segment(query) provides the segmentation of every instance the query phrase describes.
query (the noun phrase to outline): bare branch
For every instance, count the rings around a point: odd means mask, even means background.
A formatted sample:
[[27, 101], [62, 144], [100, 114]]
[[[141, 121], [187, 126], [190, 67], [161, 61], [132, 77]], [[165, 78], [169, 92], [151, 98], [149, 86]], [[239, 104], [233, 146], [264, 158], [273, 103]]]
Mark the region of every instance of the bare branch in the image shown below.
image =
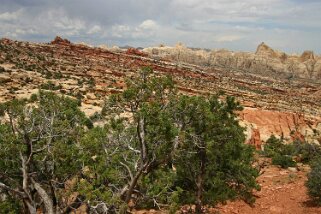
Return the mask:
[[26, 194], [25, 193], [18, 190], [12, 188], [1, 182], [0, 183], [0, 189], [1, 189], [11, 192], [11, 193], [16, 195], [22, 198], [28, 198]]
[[134, 178], [132, 172], [129, 167], [129, 166], [122, 162], [119, 163], [126, 168], [130, 176], [131, 180], [135, 179]]
[[136, 153], [139, 154], [141, 153], [141, 151], [136, 149], [132, 147], [131, 147], [128, 143], [127, 148]]
[[21, 170], [23, 175], [23, 182], [22, 187], [25, 193], [29, 199], [31, 202], [32, 200], [32, 198], [29, 191], [28, 186], [29, 184], [28, 183], [29, 177], [28, 172], [27, 165], [26, 161], [21, 152], [20, 153], [20, 157], [22, 162], [22, 166]]

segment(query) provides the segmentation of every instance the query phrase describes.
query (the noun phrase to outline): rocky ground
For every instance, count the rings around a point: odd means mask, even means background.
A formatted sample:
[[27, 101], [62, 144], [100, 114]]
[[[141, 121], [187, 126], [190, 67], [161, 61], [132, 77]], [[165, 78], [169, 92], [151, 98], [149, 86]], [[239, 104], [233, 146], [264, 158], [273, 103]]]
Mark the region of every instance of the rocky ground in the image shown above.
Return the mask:
[[298, 171], [294, 168], [286, 169], [281, 169], [275, 166], [268, 165], [263, 170], [263, 174], [258, 178], [258, 182], [261, 186], [261, 191], [257, 192], [256, 195], [257, 199], [255, 205], [252, 207], [241, 201], [230, 202], [226, 205], [222, 205], [211, 211], [218, 211], [221, 213], [227, 213], [266, 214], [314, 214], [321, 213], [321, 207], [317, 207], [308, 197], [306, 188], [304, 184], [306, 180], [306, 174], [309, 169], [307, 166], [302, 166], [298, 167], [300, 171]]

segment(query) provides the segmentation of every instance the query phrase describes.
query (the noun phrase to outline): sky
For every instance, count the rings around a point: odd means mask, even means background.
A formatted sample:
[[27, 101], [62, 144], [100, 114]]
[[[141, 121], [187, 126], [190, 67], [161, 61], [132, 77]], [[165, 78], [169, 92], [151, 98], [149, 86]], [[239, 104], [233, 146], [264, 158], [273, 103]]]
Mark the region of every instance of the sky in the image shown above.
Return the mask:
[[49, 42], [57, 35], [68, 39], [73, 42], [83, 42], [93, 45], [99, 45], [104, 44], [108, 46], [116, 45], [121, 46], [128, 45], [136, 47], [143, 47], [158, 46], [159, 44], [174, 45], [181, 42], [190, 47], [217, 49], [224, 48], [236, 51], [255, 51], [257, 46], [263, 41], [273, 48], [291, 53], [300, 53], [306, 50], [311, 50], [321, 55], [321, 0], [0, 0], [0, 37], [38, 42]]

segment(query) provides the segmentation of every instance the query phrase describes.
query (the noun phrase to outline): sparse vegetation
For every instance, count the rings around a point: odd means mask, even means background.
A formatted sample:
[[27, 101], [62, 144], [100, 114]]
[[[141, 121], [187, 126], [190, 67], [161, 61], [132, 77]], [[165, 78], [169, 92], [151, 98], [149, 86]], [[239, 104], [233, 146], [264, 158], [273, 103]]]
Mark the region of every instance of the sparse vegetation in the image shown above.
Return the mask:
[[46, 72], [45, 70], [45, 78], [47, 79], [51, 79], [53, 75], [51, 74], [53, 73], [47, 70]]
[[268, 157], [272, 157], [272, 164], [281, 166], [282, 168], [286, 168], [296, 166], [296, 162], [293, 160], [293, 156], [295, 153], [294, 148], [292, 144], [284, 144], [282, 139], [278, 139], [273, 134], [267, 141], [265, 145], [264, 146], [264, 150], [263, 154]]
[[296, 166], [296, 162], [306, 163], [305, 164], [309, 163], [321, 155], [321, 149], [319, 145], [300, 141], [296, 139], [293, 143], [285, 144], [282, 139], [278, 139], [273, 134], [267, 141], [264, 147], [263, 155], [272, 158], [272, 164], [281, 166], [282, 168], [286, 168]]
[[55, 79], [59, 79], [63, 78], [63, 74], [60, 72], [54, 72], [53, 75], [54, 80]]
[[36, 102], [38, 99], [38, 98], [37, 94], [32, 94], [30, 98], [31, 103], [32, 102]]
[[62, 86], [59, 84], [57, 85], [50, 81], [46, 82], [48, 83], [44, 83], [40, 85], [40, 89], [49, 90], [58, 90], [62, 89]]

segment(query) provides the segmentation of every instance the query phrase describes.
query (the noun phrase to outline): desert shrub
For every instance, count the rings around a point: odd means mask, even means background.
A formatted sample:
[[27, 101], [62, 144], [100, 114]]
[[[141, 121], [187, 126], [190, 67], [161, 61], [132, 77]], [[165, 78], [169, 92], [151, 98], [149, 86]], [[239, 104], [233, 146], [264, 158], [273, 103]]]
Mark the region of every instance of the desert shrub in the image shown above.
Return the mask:
[[37, 94], [32, 94], [30, 98], [30, 101], [33, 102], [37, 101], [38, 99], [38, 98]]
[[311, 198], [319, 205], [321, 205], [321, 159], [320, 157], [316, 159], [311, 163], [311, 170], [309, 174], [308, 175], [308, 179], [306, 183], [306, 187], [308, 188], [308, 193]]
[[53, 73], [53, 78], [55, 79], [59, 79], [63, 78], [63, 74], [60, 72], [57, 72]]
[[94, 78], [90, 77], [87, 82], [87, 83], [91, 89], [92, 88], [95, 86], [95, 82]]
[[293, 167], [296, 166], [296, 162], [294, 162], [292, 156], [286, 155], [276, 154], [278, 155], [273, 156], [272, 159], [272, 164], [274, 165], [278, 165], [282, 167], [283, 168]]
[[266, 142], [263, 153], [264, 156], [272, 158], [272, 164], [281, 166], [282, 168], [286, 168], [296, 166], [296, 162], [293, 161], [293, 156], [298, 153], [294, 145], [295, 144], [284, 144], [283, 140], [276, 138], [273, 134]]
[[281, 140], [277, 138], [273, 135], [271, 135], [271, 136], [266, 142], [264, 146], [264, 149], [262, 153], [265, 156], [269, 157], [273, 157], [275, 155], [280, 153], [281, 152], [281, 148], [283, 145], [282, 140]]
[[316, 158], [321, 156], [321, 147], [318, 145], [313, 143], [309, 143], [305, 142], [296, 141], [293, 144], [294, 149], [295, 147], [295, 154], [293, 155], [297, 156], [299, 161], [303, 163], [308, 163], [315, 159]]
[[34, 71], [36, 69], [36, 65], [32, 64], [33, 65], [27, 65], [25, 66], [25, 70], [30, 71]]
[[46, 71], [45, 74], [45, 78], [48, 79], [52, 78], [53, 75], [52, 74], [50, 71]]
[[59, 85], [55, 85], [55, 84], [49, 81], [49, 82], [41, 84], [40, 87], [41, 89], [48, 90], [58, 90], [62, 89], [62, 87], [59, 83]]
[[321, 147], [316, 144], [306, 142], [302, 142], [297, 140], [292, 143], [288, 144], [284, 144], [282, 140], [277, 138], [273, 135], [265, 143], [264, 150], [262, 153], [264, 156], [272, 158], [272, 163], [276, 165], [280, 165], [281, 167], [285, 168], [296, 165], [293, 159], [299, 162], [306, 163], [310, 162], [316, 158], [321, 156]]
[[254, 203], [255, 199], [252, 194], [253, 189], [259, 190], [259, 186], [255, 180], [259, 173], [252, 166], [254, 159], [254, 148], [243, 143], [245, 138], [244, 133], [244, 129], [240, 126], [236, 116], [235, 111], [243, 109], [233, 97], [227, 97], [225, 101], [219, 100], [217, 95], [209, 98], [182, 96], [174, 100], [175, 110], [174, 114], [181, 125], [179, 136], [181, 141], [178, 146], [173, 162], [177, 170], [177, 177], [174, 185], [182, 190], [179, 195], [179, 202], [182, 204], [195, 204], [197, 213], [205, 212], [202, 209], [203, 205], [214, 205], [217, 203], [235, 199], [242, 199], [250, 204]]
[[91, 121], [95, 121], [94, 122], [102, 119], [103, 118], [101, 114], [99, 112], [95, 112], [94, 114], [89, 117]]

